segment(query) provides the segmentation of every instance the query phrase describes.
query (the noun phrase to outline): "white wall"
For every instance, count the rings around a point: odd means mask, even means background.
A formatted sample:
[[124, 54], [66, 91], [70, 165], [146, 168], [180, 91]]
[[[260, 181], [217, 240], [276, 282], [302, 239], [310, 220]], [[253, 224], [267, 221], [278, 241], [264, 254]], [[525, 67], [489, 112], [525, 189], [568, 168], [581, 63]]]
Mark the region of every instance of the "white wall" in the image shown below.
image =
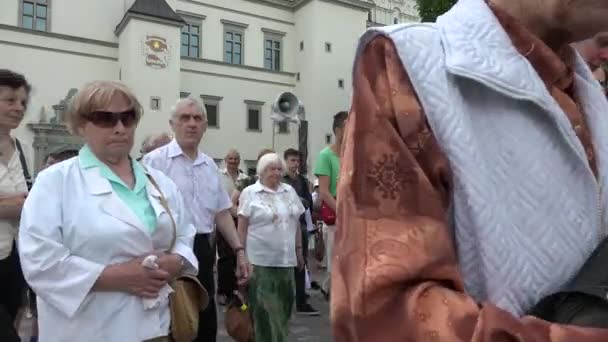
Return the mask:
[[[296, 95], [301, 96], [307, 110], [307, 118], [309, 122], [309, 169], [311, 173], [314, 168], [318, 152], [325, 147], [325, 134], [332, 134], [332, 123], [333, 115], [339, 111], [349, 109], [352, 79], [351, 75], [354, 57], [359, 37], [366, 29], [367, 11], [358, 11], [322, 1], [315, 1], [306, 5], [296, 13], [296, 19], [299, 35], [305, 42], [305, 48], [298, 59], [301, 70], [301, 81], [296, 84]], [[337, 23], [335, 18], [340, 18], [340, 29], [329, 29]], [[331, 53], [325, 51], [325, 42], [331, 43]], [[338, 88], [338, 79], [344, 79], [344, 89]]]
[[29, 108], [22, 124], [14, 133], [22, 142], [28, 161], [28, 165], [33, 165], [34, 158], [32, 145], [33, 139], [32, 132], [26, 127], [26, 123], [39, 122], [41, 107], [46, 106], [48, 113], [52, 112], [51, 106], [56, 104], [65, 97], [70, 88], [78, 88], [91, 80], [102, 79], [118, 79], [118, 69], [116, 61], [92, 57], [88, 57], [45, 50], [38, 48], [16, 46], [0, 43], [0, 51], [2, 51], [2, 66], [24, 74], [33, 87]]
[[52, 32], [57, 33], [105, 41], [117, 42], [118, 40], [114, 32], [115, 28], [120, 22], [124, 15], [124, 5], [123, 0], [51, 0], [50, 15], [51, 13], [51, 20], [50, 24]]
[[2, 0], [0, 3], [0, 23], [14, 26], [18, 26], [19, 6], [19, 0]]
[[[180, 36], [181, 28], [137, 19], [131, 19], [119, 36], [119, 62], [121, 73], [121, 80], [131, 88], [141, 103], [144, 109], [144, 115], [136, 131], [135, 144], [132, 151], [133, 155], [138, 155], [143, 140], [148, 134], [155, 133], [165, 130], [167, 115], [169, 109], [179, 97], [180, 85]], [[143, 50], [144, 43], [147, 36], [158, 36], [166, 39], [170, 58], [166, 68], [162, 69], [155, 69], [146, 65]], [[151, 97], [160, 97], [162, 107], [158, 110], [151, 110]]]

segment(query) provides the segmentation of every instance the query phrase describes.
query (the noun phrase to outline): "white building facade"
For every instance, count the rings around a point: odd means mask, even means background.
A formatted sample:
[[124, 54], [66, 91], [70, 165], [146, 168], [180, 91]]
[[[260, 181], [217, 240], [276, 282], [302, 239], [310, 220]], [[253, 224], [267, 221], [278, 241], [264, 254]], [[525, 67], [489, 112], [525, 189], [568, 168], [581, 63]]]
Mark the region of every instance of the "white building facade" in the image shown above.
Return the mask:
[[[280, 92], [291, 91], [304, 103], [308, 125], [308, 165], [311, 170], [318, 152], [332, 139], [331, 122], [334, 113], [349, 109], [352, 65], [358, 38], [368, 26], [398, 22], [418, 21], [411, 0], [210, 0], [1, 0], [0, 8], [0, 67], [23, 73], [33, 86], [31, 104], [23, 125], [15, 133], [25, 148], [30, 167], [37, 168], [46, 154], [64, 143], [78, 145], [78, 139], [65, 137], [65, 131], [61, 126], [61, 113], [67, 93], [92, 80], [120, 80], [132, 88], [144, 107], [145, 113], [138, 129], [133, 155], [138, 156], [141, 142], [147, 135], [170, 130], [168, 123], [170, 110], [177, 99], [189, 95], [200, 96], [207, 106], [209, 127], [201, 145], [202, 150], [219, 161], [231, 147], [240, 150], [244, 168], [251, 168], [259, 151], [273, 145], [273, 125], [270, 119], [270, 106]], [[275, 151], [280, 152], [289, 147], [298, 148], [298, 127], [292, 124], [275, 127]]]

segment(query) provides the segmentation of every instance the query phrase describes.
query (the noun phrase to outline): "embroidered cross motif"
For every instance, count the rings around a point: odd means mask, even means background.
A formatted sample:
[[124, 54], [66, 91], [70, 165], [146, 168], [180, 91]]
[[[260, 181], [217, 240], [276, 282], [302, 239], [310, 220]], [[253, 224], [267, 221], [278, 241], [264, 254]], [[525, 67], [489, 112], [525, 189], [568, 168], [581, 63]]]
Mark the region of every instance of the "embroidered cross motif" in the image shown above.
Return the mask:
[[413, 183], [416, 181], [417, 175], [414, 169], [406, 167], [405, 163], [401, 162], [396, 155], [386, 153], [373, 163], [373, 165], [369, 171], [367, 177], [377, 190], [381, 192], [383, 199], [395, 200], [400, 193], [405, 189], [406, 183]]

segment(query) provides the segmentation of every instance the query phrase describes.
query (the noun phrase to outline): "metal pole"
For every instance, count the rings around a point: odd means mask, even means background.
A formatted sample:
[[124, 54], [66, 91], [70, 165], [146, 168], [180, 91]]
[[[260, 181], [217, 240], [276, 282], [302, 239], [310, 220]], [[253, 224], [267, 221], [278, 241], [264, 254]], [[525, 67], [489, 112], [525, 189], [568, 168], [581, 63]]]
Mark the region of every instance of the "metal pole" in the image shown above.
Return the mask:
[[275, 148], [275, 137], [276, 127], [276, 123], [273, 119], [272, 124], [272, 149], [274, 152]]

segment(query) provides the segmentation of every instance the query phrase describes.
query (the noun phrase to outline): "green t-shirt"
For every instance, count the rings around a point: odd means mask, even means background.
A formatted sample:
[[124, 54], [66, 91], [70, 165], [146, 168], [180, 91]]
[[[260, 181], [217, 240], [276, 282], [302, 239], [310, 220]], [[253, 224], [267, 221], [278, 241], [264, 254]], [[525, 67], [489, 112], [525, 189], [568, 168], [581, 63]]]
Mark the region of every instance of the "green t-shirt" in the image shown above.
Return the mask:
[[328, 146], [322, 150], [319, 154], [315, 167], [314, 173], [317, 177], [320, 176], [329, 176], [330, 181], [330, 185], [329, 189], [331, 194], [335, 197], [337, 193], [337, 184], [339, 176], [340, 164], [339, 156], [335, 154], [332, 149]]

